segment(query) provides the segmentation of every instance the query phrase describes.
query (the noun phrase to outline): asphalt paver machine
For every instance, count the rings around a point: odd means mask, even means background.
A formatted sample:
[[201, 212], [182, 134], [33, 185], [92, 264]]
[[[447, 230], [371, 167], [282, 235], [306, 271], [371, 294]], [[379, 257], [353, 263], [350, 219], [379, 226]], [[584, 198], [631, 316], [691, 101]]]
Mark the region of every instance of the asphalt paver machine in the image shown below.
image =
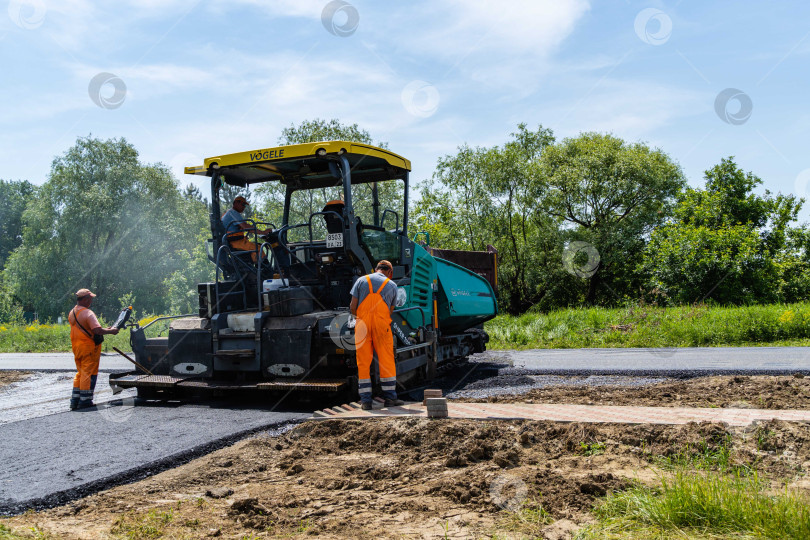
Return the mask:
[[[408, 204], [410, 161], [383, 148], [346, 141], [326, 141], [285, 146], [207, 158], [202, 166], [185, 168], [187, 174], [210, 176], [211, 198], [209, 257], [216, 268], [215, 281], [199, 284], [199, 314], [171, 319], [167, 336], [147, 337], [149, 326], [131, 328], [131, 347], [141, 369], [109, 377], [111, 386], [137, 389], [140, 398], [172, 398], [207, 392], [298, 392], [323, 394], [356, 393], [355, 343], [363, 337], [355, 334], [349, 312], [351, 286], [359, 277], [372, 272], [378, 260], [390, 260], [399, 292], [393, 317], [398, 385], [407, 387], [435, 377], [439, 370], [475, 352], [483, 351], [488, 338], [481, 325], [497, 315], [495, 253], [436, 251], [409, 237]], [[221, 198], [223, 185], [264, 189], [264, 195], [278, 202], [280, 224], [246, 220], [248, 231], [257, 234], [254, 248], [232, 248], [220, 217], [226, 209]]]

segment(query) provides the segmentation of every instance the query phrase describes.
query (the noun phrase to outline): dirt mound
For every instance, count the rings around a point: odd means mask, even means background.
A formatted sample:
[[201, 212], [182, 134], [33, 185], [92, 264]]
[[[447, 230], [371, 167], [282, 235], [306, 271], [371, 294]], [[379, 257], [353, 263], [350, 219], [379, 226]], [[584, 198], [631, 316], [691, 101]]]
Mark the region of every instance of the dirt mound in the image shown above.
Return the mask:
[[[487, 402], [518, 402], [650, 406], [747, 408], [770, 409], [805, 409], [810, 403], [810, 378], [785, 376], [713, 376], [642, 386], [558, 386], [535, 389], [520, 395], [499, 395], [488, 398]], [[464, 399], [460, 401], [475, 401]]]
[[523, 527], [530, 523], [532, 534], [566, 537], [575, 531], [574, 523], [585, 522], [594, 503], [610, 491], [623, 489], [635, 482], [656, 482], [668, 464], [690, 462], [702, 467], [757, 468], [761, 478], [797, 478], [810, 467], [810, 425], [772, 421], [741, 430], [710, 423], [674, 426], [656, 425], [564, 424], [550, 422], [445, 420], [389, 418], [364, 421], [310, 421], [281, 436], [253, 438], [138, 483], [119, 487], [53, 510], [13, 518], [9, 523], [14, 527], [35, 526], [59, 537], [102, 538], [114, 534], [135, 537], [138, 530], [155, 530], [168, 537], [239, 537], [259, 534], [300, 536], [315, 534], [329, 538], [405, 537], [475, 537], [514, 532], [516, 538], [528, 534]]
[[21, 371], [0, 371], [0, 388], [7, 385], [17, 382], [29, 376], [30, 374], [29, 372]]

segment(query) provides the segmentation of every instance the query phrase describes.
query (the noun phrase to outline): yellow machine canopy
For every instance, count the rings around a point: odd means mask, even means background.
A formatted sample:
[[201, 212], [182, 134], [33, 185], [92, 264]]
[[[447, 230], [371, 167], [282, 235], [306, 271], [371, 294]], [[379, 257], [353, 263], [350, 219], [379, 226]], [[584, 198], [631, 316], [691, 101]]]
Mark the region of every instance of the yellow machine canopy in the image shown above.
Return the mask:
[[185, 168], [185, 174], [212, 176], [216, 169], [225, 183], [240, 187], [261, 182], [276, 181], [301, 189], [334, 186], [336, 181], [335, 158], [339, 156], [347, 158], [350, 168], [352, 184], [398, 179], [405, 179], [411, 168], [410, 161], [390, 151], [373, 146], [345, 141], [325, 141], [276, 147], [206, 158], [203, 165]]

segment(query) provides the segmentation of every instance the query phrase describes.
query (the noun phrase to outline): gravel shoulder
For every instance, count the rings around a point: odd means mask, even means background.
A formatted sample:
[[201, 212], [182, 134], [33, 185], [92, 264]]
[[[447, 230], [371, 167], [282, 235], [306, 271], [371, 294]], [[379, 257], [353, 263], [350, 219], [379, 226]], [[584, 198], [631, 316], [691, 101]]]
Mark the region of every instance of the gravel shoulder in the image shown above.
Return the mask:
[[[810, 378], [789, 376], [750, 376], [737, 375], [704, 377], [682, 380], [649, 380], [652, 384], [639, 385], [637, 378], [625, 377], [560, 377], [558, 384], [528, 389], [522, 394], [491, 395], [484, 400], [490, 402], [570, 403], [577, 404], [623, 406], [752, 408], [765, 409], [807, 409], [810, 405]], [[460, 398], [464, 401], [480, 401], [472, 398]], [[532, 376], [524, 375], [525, 379], [532, 380]]]
[[[16, 531], [36, 530], [56, 538], [138, 538], [146, 530], [172, 538], [306, 537], [316, 534], [326, 538], [415, 538], [524, 537], [569, 538], [592, 519], [590, 511], [606, 493], [627, 488], [636, 482], [654, 484], [667, 473], [666, 460], [699, 460], [728, 451], [729, 465], [737, 470], [755, 470], [777, 490], [786, 486], [810, 494], [810, 424], [770, 421], [740, 429], [710, 422], [683, 426], [598, 424], [510, 421], [431, 420], [386, 418], [367, 421], [308, 421], [281, 435], [260, 434], [143, 480], [113, 488], [52, 509], [0, 521]], [[788, 377], [712, 377], [679, 381], [666, 381], [639, 387], [546, 387], [518, 396], [492, 396], [491, 400], [539, 400], [647, 405], [713, 406], [753, 400], [752, 406], [778, 408], [806, 404], [807, 380]], [[546, 520], [531, 519], [548, 514]]]

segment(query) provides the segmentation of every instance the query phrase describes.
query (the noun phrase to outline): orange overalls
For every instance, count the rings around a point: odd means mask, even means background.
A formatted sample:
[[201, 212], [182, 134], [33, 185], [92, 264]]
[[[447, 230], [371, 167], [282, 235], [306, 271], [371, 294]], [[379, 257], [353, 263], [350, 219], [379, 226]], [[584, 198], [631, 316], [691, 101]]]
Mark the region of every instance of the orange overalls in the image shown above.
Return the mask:
[[85, 328], [89, 334], [82, 330], [76, 322], [76, 314], [89, 308], [78, 306], [69, 313], [68, 320], [71, 327], [70, 336], [77, 372], [74, 378], [71, 400], [71, 408], [78, 406], [87, 406], [92, 404], [93, 394], [98, 374], [101, 350], [101, 344], [95, 345], [92, 336], [92, 331], [85, 323]]
[[[228, 234], [228, 240], [231, 248], [241, 251], [250, 251], [251, 258], [254, 263], [257, 261], [257, 257], [256, 252], [258, 248], [258, 244], [247, 239], [246, 234], [244, 233], [236, 232]], [[262, 259], [263, 261], [266, 255], [262, 252]]]
[[[365, 335], [358, 344], [356, 356], [358, 368], [358, 386], [361, 402], [372, 403], [372, 388], [370, 370], [374, 352], [376, 352], [379, 366], [381, 390], [386, 399], [396, 399], [396, 369], [394, 355], [394, 343], [391, 328], [392, 321], [389, 306], [380, 294], [391, 279], [387, 278], [375, 293], [370, 278], [367, 274], [366, 278], [369, 288], [369, 293], [357, 307], [357, 316], [359, 323], [365, 326]], [[362, 336], [362, 331], [354, 333]]]

